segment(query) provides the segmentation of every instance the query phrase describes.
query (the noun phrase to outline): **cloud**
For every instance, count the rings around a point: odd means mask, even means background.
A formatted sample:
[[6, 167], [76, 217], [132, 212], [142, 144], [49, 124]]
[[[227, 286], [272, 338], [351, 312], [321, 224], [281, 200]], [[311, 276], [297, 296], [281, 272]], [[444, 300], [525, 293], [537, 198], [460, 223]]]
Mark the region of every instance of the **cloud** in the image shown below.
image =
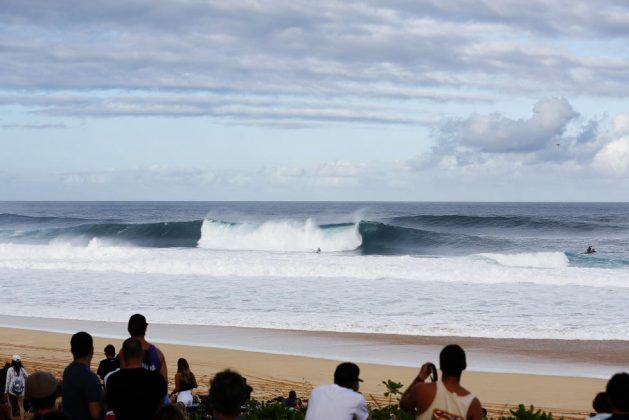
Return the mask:
[[543, 99], [536, 103], [533, 109], [533, 115], [527, 119], [511, 119], [496, 113], [489, 115], [481, 115], [475, 114], [466, 119], [450, 121], [441, 128], [441, 134], [447, 143], [453, 143], [457, 145], [474, 149], [480, 152], [496, 153], [517, 153], [537, 151], [546, 147], [560, 137], [564, 132], [568, 123], [578, 116], [566, 99], [551, 99]]
[[[78, 116], [227, 116], [243, 123], [291, 125], [336, 123], [349, 124], [415, 125], [426, 123], [421, 116], [430, 104], [488, 103], [506, 95], [525, 97], [583, 95], [621, 98], [629, 95], [629, 60], [623, 50], [629, 35], [629, 7], [621, 1], [515, 1], [495, 2], [465, 0], [460, 2], [362, 1], [260, 1], [231, 2], [191, 0], [182, 1], [112, 0], [105, 2], [65, 1], [63, 9], [48, 0], [25, 0], [5, 3], [0, 10], [0, 84], [4, 91], [25, 98], [47, 92], [28, 107], [39, 112]], [[92, 107], [62, 106], [54, 100], [60, 93], [83, 97]], [[278, 101], [277, 109], [249, 109], [238, 98]], [[207, 108], [194, 103], [204, 96], [215, 102], [225, 101], [225, 109]], [[388, 110], [386, 115], [364, 111], [377, 105]], [[143, 99], [152, 95], [156, 101], [152, 109]], [[309, 112], [303, 103], [320, 103]]]
[[605, 134], [606, 139], [606, 143], [595, 155], [593, 161], [593, 166], [599, 171], [604, 174], [609, 174], [621, 176], [629, 174], [629, 113], [617, 116], [614, 120], [611, 128], [609, 132]]

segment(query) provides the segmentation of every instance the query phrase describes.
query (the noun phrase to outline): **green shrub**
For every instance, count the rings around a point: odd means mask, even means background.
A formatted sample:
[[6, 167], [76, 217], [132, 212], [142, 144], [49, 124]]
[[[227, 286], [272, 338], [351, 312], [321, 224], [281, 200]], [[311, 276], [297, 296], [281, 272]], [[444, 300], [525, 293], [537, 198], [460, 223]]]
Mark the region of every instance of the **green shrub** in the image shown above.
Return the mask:
[[528, 409], [522, 404], [520, 404], [517, 410], [510, 410], [511, 416], [503, 416], [499, 417], [499, 420], [553, 420], [553, 415], [549, 412], [544, 412], [539, 409], [535, 410], [534, 406], [532, 404]]

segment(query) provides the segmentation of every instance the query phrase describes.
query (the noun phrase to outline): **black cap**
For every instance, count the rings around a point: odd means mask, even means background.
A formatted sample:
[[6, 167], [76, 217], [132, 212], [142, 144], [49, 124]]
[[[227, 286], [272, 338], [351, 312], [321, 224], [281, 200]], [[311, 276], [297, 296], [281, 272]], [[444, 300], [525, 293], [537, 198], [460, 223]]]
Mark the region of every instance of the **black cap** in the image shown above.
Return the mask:
[[350, 387], [356, 382], [363, 382], [363, 380], [359, 378], [360, 373], [360, 369], [356, 364], [349, 362], [345, 362], [338, 365], [334, 373], [334, 383], [338, 385], [346, 387]]
[[146, 331], [146, 327], [148, 326], [146, 319], [143, 315], [139, 314], [134, 314], [129, 318], [128, 325], [128, 330], [131, 336], [143, 336]]

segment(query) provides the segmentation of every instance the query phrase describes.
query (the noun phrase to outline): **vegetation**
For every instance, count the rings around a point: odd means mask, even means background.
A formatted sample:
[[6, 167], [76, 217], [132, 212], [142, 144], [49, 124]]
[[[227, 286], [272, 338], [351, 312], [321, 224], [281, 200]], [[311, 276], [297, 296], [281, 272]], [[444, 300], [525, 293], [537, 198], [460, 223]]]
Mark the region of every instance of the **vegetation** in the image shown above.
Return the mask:
[[511, 416], [503, 416], [499, 417], [499, 420], [553, 420], [553, 415], [549, 412], [544, 412], [539, 409], [535, 410], [534, 406], [532, 404], [528, 409], [522, 404], [520, 404], [517, 410], [510, 410]]

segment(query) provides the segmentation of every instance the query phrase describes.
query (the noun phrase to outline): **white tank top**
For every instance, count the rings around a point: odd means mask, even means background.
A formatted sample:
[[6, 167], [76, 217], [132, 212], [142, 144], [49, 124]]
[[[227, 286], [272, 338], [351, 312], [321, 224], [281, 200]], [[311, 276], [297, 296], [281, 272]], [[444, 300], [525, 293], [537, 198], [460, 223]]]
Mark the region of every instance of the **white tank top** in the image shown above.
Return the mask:
[[447, 390], [445, 386], [442, 382], [436, 382], [436, 393], [434, 399], [431, 404], [425, 412], [416, 416], [416, 420], [466, 420], [469, 407], [475, 397], [471, 393], [464, 396], [460, 396]]

